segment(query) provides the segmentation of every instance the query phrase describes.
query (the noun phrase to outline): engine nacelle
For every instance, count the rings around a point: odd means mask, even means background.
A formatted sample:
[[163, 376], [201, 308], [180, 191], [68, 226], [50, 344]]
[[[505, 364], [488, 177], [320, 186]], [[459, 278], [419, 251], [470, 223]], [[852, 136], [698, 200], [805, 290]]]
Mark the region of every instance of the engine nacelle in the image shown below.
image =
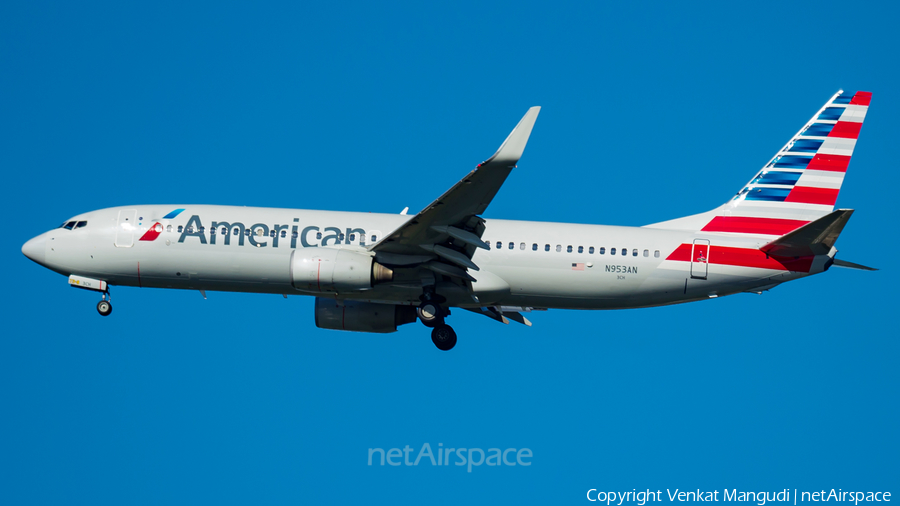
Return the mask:
[[417, 318], [415, 307], [411, 306], [384, 304], [356, 301], [339, 301], [331, 299], [316, 297], [315, 304], [315, 323], [318, 328], [361, 332], [388, 333], [396, 331], [397, 326], [415, 322]]
[[292, 251], [290, 268], [292, 285], [299, 290], [318, 292], [331, 292], [354, 291], [369, 289], [378, 282], [390, 281], [394, 275], [392, 270], [374, 261], [372, 256], [363, 253], [350, 250], [330, 248], [304, 248]]

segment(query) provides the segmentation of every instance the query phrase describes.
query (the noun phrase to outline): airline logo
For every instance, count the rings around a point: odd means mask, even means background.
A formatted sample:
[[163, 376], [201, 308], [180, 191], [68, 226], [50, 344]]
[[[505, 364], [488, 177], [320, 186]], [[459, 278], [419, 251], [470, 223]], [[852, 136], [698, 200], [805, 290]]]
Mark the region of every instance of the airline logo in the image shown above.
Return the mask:
[[[240, 222], [211, 221], [209, 228], [205, 227], [199, 215], [192, 215], [188, 220], [187, 224], [178, 228], [178, 243], [184, 243], [187, 238], [194, 237], [202, 244], [216, 245], [219, 237], [221, 245], [230, 246], [233, 237], [238, 246], [244, 246], [245, 242], [254, 247], [275, 247], [284, 246], [282, 239], [289, 239], [291, 248], [297, 248], [299, 243], [303, 248], [336, 245], [352, 245], [365, 246], [367, 241], [376, 242], [378, 237], [374, 234], [370, 235], [365, 229], [357, 227], [340, 228], [335, 226], [323, 227], [312, 225], [301, 228], [298, 218], [294, 218], [292, 224], [276, 224], [271, 226], [262, 222], [247, 226]], [[139, 241], [155, 241], [167, 227], [156, 220], [141, 237]], [[186, 209], [175, 209], [161, 219], [173, 219]]]
[[[140, 241], [153, 241], [157, 239], [164, 229], [163, 225], [157, 221], [141, 236]], [[175, 209], [164, 216], [162, 219], [173, 219], [186, 209]]]
[[782, 236], [810, 222], [809, 218], [821, 217], [832, 211], [837, 198], [871, 100], [872, 93], [862, 91], [854, 93], [841, 91], [831, 99], [724, 208], [727, 212], [715, 217], [703, 227], [701, 231]]

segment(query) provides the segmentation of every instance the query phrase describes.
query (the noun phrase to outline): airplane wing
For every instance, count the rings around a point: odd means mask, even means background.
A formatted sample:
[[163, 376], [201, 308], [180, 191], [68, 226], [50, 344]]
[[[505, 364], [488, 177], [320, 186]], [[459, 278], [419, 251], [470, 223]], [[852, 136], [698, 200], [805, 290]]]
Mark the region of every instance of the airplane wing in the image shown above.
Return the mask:
[[443, 274], [470, 279], [465, 269], [479, 270], [471, 260], [476, 248], [489, 248], [481, 239], [484, 228], [484, 221], [479, 215], [484, 212], [522, 155], [541, 107], [532, 107], [525, 114], [494, 155], [479, 165], [455, 185], [408, 221], [368, 249], [376, 253], [376, 259], [383, 264], [405, 264], [426, 263], [425, 267]]

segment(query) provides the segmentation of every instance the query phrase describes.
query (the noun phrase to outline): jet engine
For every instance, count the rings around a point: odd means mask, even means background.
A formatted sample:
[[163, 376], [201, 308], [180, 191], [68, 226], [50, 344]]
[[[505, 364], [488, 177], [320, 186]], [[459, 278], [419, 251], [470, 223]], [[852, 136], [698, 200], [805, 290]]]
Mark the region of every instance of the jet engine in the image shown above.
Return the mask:
[[415, 322], [417, 318], [416, 310], [414, 306], [383, 304], [348, 300], [344, 301], [317, 297], [315, 301], [315, 323], [318, 328], [361, 332], [388, 333], [397, 331], [397, 326]]
[[374, 261], [371, 255], [350, 250], [329, 248], [304, 248], [292, 251], [290, 266], [292, 285], [299, 290], [318, 292], [331, 292], [354, 291], [369, 289], [378, 283], [390, 281], [394, 278], [392, 270]]

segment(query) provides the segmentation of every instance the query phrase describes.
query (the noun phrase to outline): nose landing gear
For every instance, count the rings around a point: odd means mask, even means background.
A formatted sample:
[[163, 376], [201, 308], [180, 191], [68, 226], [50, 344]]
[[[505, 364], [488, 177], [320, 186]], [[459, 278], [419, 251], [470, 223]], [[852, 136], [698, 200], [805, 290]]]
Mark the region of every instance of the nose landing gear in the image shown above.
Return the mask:
[[102, 299], [97, 305], [97, 309], [100, 315], [104, 316], [108, 316], [112, 312], [111, 297], [108, 292], [107, 292], [102, 295]]

